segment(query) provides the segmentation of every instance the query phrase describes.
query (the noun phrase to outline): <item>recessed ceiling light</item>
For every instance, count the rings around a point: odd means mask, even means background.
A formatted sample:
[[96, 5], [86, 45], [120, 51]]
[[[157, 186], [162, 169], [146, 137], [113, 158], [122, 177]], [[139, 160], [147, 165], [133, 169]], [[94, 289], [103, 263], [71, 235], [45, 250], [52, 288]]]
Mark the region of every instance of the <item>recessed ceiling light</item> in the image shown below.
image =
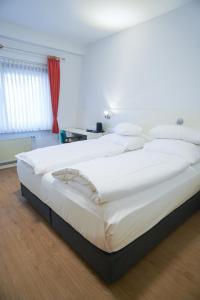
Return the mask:
[[121, 30], [130, 27], [139, 22], [142, 18], [142, 17], [141, 13], [131, 10], [127, 7], [122, 6], [124, 5], [112, 6], [114, 5], [110, 6], [97, 5], [99, 6], [94, 6], [87, 9], [88, 10], [84, 12], [85, 18], [85, 22], [86, 20], [88, 24], [107, 30]]

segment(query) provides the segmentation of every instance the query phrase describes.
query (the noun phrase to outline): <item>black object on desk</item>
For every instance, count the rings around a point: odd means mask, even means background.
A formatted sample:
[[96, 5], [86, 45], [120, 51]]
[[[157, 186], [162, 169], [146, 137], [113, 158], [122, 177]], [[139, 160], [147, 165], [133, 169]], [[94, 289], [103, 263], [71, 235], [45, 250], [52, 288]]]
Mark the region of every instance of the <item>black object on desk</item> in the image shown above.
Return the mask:
[[103, 127], [101, 122], [97, 122], [96, 125], [96, 130], [89, 129], [85, 130], [88, 132], [99, 133], [103, 132]]

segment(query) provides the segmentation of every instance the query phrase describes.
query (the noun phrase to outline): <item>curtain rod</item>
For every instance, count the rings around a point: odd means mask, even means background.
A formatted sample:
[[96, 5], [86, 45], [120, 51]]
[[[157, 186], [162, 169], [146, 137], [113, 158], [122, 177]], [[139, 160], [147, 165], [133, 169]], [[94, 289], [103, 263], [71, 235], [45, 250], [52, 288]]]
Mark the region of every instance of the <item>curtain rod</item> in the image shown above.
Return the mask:
[[58, 59], [65, 60], [65, 57], [59, 57], [55, 55], [41, 54], [43, 53], [31, 51], [29, 50], [25, 50], [18, 48], [13, 47], [5, 46], [2, 44], [0, 44], [0, 49], [9, 49], [19, 51], [25, 53], [27, 53], [35, 55], [35, 54], [40, 56], [43, 57], [54, 57]]

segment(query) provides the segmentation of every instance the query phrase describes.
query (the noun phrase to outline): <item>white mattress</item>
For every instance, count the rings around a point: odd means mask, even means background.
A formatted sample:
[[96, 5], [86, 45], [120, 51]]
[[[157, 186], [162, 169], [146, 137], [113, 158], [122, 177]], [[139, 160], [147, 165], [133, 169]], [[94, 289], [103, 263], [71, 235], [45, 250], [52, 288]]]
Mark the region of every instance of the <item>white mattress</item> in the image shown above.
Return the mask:
[[23, 184], [59, 215], [83, 236], [99, 248], [110, 253], [121, 249], [151, 228], [167, 215], [182, 204], [200, 190], [200, 162], [188, 168], [184, 171], [171, 179], [129, 197], [99, 205], [88, 201], [79, 195], [76, 194], [61, 182], [55, 180], [50, 173], [43, 175], [35, 175], [31, 167], [22, 162], [18, 162], [18, 172], [20, 180]]

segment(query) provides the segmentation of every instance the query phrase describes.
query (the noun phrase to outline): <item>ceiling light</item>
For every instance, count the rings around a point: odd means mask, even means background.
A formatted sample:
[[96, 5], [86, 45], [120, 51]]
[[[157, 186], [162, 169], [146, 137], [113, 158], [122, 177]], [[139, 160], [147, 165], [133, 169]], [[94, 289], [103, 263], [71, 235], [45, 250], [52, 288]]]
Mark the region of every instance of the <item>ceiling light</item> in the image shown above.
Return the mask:
[[102, 28], [106, 30], [121, 30], [132, 26], [139, 22], [141, 19], [141, 14], [138, 12], [131, 10], [130, 7], [122, 5], [123, 3], [120, 5], [114, 5], [116, 6], [111, 5], [109, 6], [99, 5], [88, 7], [87, 12], [86, 10], [83, 12], [85, 16], [85, 21], [91, 25], [97, 27]]

